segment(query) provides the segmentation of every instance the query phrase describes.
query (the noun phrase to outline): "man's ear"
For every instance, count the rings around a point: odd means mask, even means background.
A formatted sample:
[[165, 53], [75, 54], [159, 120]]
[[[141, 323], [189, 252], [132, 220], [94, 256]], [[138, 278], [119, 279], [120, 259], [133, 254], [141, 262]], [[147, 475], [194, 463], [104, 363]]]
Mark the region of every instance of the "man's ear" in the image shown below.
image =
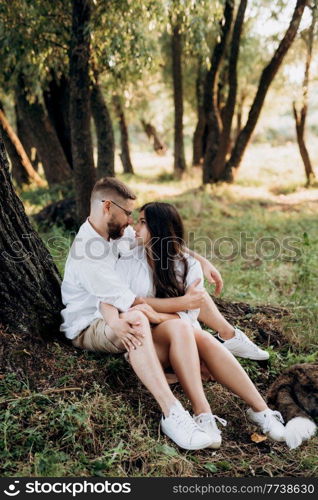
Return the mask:
[[106, 200], [103, 204], [103, 211], [106, 213], [108, 213], [111, 205], [111, 201], [110, 200]]

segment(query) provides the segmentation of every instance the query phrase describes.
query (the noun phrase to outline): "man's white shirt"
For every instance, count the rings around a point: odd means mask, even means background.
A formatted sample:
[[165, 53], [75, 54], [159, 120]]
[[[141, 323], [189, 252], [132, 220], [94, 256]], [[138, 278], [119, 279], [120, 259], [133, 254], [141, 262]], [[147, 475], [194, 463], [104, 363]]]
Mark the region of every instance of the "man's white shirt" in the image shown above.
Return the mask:
[[130, 226], [127, 227], [122, 238], [112, 241], [107, 241], [95, 231], [87, 219], [80, 228], [75, 238], [67, 258], [62, 286], [62, 299], [65, 306], [61, 313], [63, 322], [60, 328], [69, 339], [73, 339], [95, 319], [102, 318], [99, 307], [101, 301], [112, 305], [120, 311], [125, 311], [129, 309], [137, 296], [129, 289], [128, 283], [121, 279], [115, 269], [116, 263], [120, 254], [126, 253], [132, 245], [135, 239], [134, 229]]

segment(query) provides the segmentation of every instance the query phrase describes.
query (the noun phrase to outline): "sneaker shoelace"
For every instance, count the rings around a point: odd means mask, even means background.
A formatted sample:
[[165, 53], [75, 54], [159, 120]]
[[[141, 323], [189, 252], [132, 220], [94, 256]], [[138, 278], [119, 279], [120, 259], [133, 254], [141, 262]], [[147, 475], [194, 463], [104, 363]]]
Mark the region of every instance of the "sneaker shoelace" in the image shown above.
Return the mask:
[[[215, 423], [215, 419], [216, 420], [221, 423], [221, 425], [225, 426], [227, 425], [227, 421], [224, 419], [223, 419], [216, 415], [212, 414], [208, 414], [201, 417], [200, 416], [200, 420], [204, 423], [210, 422], [212, 420], [213, 423]], [[220, 430], [219, 432], [221, 432]], [[217, 426], [216, 427], [217, 429]]]
[[[255, 351], [258, 351], [259, 349], [248, 337], [240, 332], [236, 333], [237, 337], [238, 335], [239, 340], [248, 345]], [[235, 331], [237, 332], [237, 330]]]
[[272, 411], [269, 415], [268, 413], [268, 418], [266, 418], [263, 430], [265, 431], [263, 432], [267, 432], [269, 431], [271, 426], [271, 422], [270, 421], [272, 416], [276, 421], [277, 421], [283, 424], [284, 424], [284, 420], [280, 412], [278, 411]]
[[177, 412], [179, 413], [172, 412], [170, 416], [170, 417], [174, 418], [174, 419], [178, 425], [183, 425], [186, 431], [193, 433], [196, 430], [201, 430], [199, 426], [196, 423], [191, 417], [188, 411], [185, 411], [181, 413]]

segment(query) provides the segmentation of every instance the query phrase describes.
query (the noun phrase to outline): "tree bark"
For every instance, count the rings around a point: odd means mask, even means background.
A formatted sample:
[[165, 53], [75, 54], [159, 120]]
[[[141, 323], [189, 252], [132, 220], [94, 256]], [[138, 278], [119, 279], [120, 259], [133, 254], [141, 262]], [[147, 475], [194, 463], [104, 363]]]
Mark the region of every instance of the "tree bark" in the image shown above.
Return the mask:
[[308, 106], [309, 78], [315, 32], [315, 28], [317, 19], [318, 0], [314, 0], [312, 8], [312, 20], [308, 32], [308, 37], [305, 41], [307, 50], [305, 68], [302, 89], [302, 106], [299, 112], [297, 110], [295, 101], [293, 104], [293, 112], [295, 120], [296, 132], [297, 140], [300, 153], [304, 165], [307, 182], [306, 185], [309, 186], [315, 177], [315, 173], [313, 169], [308, 150], [305, 141], [305, 128]]
[[95, 182], [95, 172], [90, 124], [90, 87], [89, 70], [90, 48], [90, 33], [89, 28], [91, 12], [91, 5], [90, 0], [72, 0], [72, 30], [70, 60], [70, 112], [72, 155], [73, 160], [74, 180], [76, 195], [77, 210], [79, 222], [83, 222], [88, 215], [90, 210], [90, 195]]
[[218, 149], [215, 159], [211, 165], [211, 170], [213, 173], [213, 178], [218, 181], [222, 176], [223, 170], [225, 166], [226, 157], [229, 151], [231, 143], [231, 135], [232, 123], [234, 114], [237, 95], [237, 65], [238, 61], [241, 36], [247, 3], [247, 0], [241, 0], [238, 9], [234, 25], [231, 44], [231, 49], [229, 61], [229, 68], [228, 72], [229, 80], [229, 91], [226, 103], [222, 115], [222, 124], [223, 126]]
[[23, 183], [28, 183], [32, 180], [37, 186], [45, 186], [46, 184], [34, 169], [19, 139], [10, 124], [4, 112], [2, 105], [0, 101], [0, 128], [4, 142], [10, 158], [12, 166], [12, 173], [18, 185], [21, 187]]
[[0, 273], [1, 277], [0, 284], [0, 320], [2, 325], [14, 333], [24, 332], [33, 337], [56, 334], [60, 323], [60, 312], [62, 305], [60, 291], [60, 278], [58, 272], [46, 247], [32, 227], [24, 211], [23, 205], [15, 193], [10, 178], [8, 164], [3, 143], [0, 136]]
[[33, 139], [43, 167], [47, 181], [50, 186], [58, 183], [62, 183], [71, 178], [71, 171], [54, 128], [44, 110], [43, 106], [37, 98], [33, 98], [33, 102], [29, 102], [24, 86], [23, 78], [21, 75], [16, 88], [16, 99], [19, 115], [24, 121], [26, 126], [32, 134]]
[[171, 47], [172, 51], [172, 70], [173, 84], [174, 106], [174, 174], [176, 178], [181, 178], [186, 169], [185, 155], [184, 150], [183, 123], [183, 86], [182, 63], [182, 35], [180, 30], [180, 26], [177, 24], [172, 27]]
[[161, 139], [155, 127], [150, 123], [142, 119], [141, 122], [147, 136], [150, 140], [153, 139], [153, 147], [155, 152], [159, 155], [163, 155], [165, 154], [167, 150], [167, 146], [166, 145]]
[[116, 94], [113, 98], [113, 102], [115, 109], [119, 122], [121, 142], [121, 150], [120, 157], [122, 162], [123, 168], [124, 173], [133, 174], [134, 172], [133, 167], [130, 156], [129, 139], [128, 129], [124, 112], [120, 97]]
[[17, 103], [15, 101], [16, 128], [18, 137], [22, 144], [26, 153], [32, 164], [35, 171], [38, 171], [40, 160], [38, 153], [36, 149], [33, 137], [32, 131], [28, 128], [19, 111]]
[[193, 155], [192, 162], [193, 166], [200, 165], [202, 159], [204, 155], [204, 147], [203, 143], [204, 133], [206, 125], [206, 119], [203, 101], [204, 87], [204, 81], [206, 76], [206, 72], [204, 69], [202, 58], [198, 59], [198, 69], [196, 81], [196, 90], [197, 112], [197, 124], [194, 132], [193, 139]]
[[220, 39], [216, 44], [212, 53], [211, 60], [211, 66], [207, 73], [204, 90], [204, 105], [207, 127], [207, 139], [206, 148], [203, 166], [203, 184], [213, 182], [214, 178], [211, 168], [217, 153], [220, 141], [220, 136], [223, 126], [218, 104], [218, 83], [221, 63], [223, 59], [232, 24], [234, 7], [234, 0], [226, 0], [224, 10], [224, 14], [223, 19], [220, 24], [220, 31], [221, 29]]
[[106, 176], [115, 176], [114, 160], [115, 148], [114, 135], [111, 117], [107, 106], [99, 83], [92, 83], [91, 96], [91, 109], [96, 129], [98, 150], [97, 169], [96, 171], [98, 180], [99, 179]]
[[51, 79], [48, 84], [47, 88], [43, 92], [44, 100], [47, 112], [64, 152], [66, 158], [71, 169], [73, 164], [72, 158], [71, 140], [70, 117], [69, 119], [70, 105], [70, 95], [69, 80], [63, 73], [59, 79], [53, 70], [51, 72]]
[[246, 123], [238, 137], [224, 171], [224, 180], [230, 181], [233, 180], [233, 171], [238, 168], [242, 160], [243, 156], [259, 117], [269, 88], [287, 52], [294, 40], [306, 5], [309, 0], [297, 0], [291, 21], [287, 30], [283, 38], [269, 63], [264, 69], [261, 76], [257, 92], [250, 110], [248, 118]]

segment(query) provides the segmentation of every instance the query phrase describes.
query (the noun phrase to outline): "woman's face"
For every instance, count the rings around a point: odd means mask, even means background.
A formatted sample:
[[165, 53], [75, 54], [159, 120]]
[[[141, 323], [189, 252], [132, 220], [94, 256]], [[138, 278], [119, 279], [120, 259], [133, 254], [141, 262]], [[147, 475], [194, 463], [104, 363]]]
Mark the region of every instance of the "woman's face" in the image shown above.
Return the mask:
[[134, 227], [134, 228], [136, 232], [137, 243], [138, 245], [142, 245], [144, 246], [150, 241], [151, 237], [150, 233], [148, 229], [144, 215], [144, 211], [143, 211], [139, 213], [139, 215], [138, 220]]

